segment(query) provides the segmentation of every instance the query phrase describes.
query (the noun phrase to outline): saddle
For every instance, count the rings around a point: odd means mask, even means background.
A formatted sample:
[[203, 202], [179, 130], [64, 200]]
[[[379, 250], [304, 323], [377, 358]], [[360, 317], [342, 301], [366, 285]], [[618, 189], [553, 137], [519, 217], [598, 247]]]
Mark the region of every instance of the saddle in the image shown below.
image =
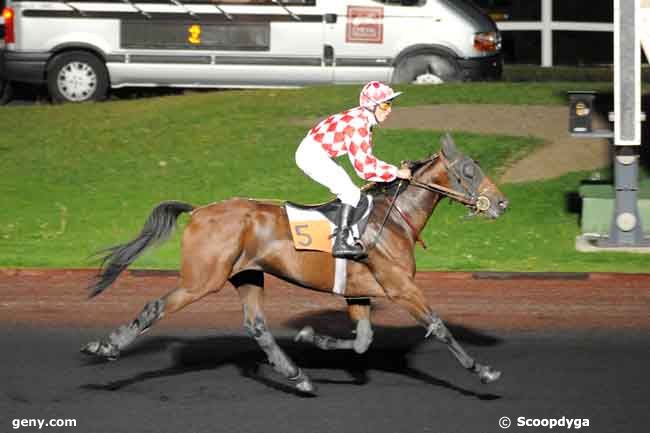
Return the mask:
[[[284, 206], [288, 217], [295, 248], [303, 250], [317, 250], [331, 253], [335, 234], [337, 229], [336, 222], [336, 216], [341, 204], [340, 200], [336, 199], [325, 203], [313, 205], [304, 205], [287, 201]], [[362, 193], [361, 199], [353, 214], [350, 233], [350, 242], [360, 239], [366, 229], [368, 220], [373, 208], [373, 195]]]

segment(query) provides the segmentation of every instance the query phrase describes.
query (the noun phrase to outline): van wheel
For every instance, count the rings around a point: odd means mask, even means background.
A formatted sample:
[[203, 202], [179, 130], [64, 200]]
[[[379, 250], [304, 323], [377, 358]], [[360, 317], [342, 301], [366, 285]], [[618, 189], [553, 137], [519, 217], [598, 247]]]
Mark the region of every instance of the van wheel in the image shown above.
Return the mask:
[[87, 52], [79, 51], [72, 51], [60, 54], [53, 58], [48, 66], [47, 73], [48, 90], [53, 102], [79, 102], [103, 100], [106, 96], [108, 87], [108, 73], [104, 64], [98, 57]]
[[405, 59], [397, 66], [393, 82], [398, 83], [429, 84], [438, 84], [443, 82], [458, 81], [462, 78], [460, 68], [456, 61], [447, 56], [435, 54], [422, 54], [410, 56]]
[[5, 105], [11, 101], [13, 94], [13, 90], [11, 82], [6, 80], [0, 79], [0, 105]]

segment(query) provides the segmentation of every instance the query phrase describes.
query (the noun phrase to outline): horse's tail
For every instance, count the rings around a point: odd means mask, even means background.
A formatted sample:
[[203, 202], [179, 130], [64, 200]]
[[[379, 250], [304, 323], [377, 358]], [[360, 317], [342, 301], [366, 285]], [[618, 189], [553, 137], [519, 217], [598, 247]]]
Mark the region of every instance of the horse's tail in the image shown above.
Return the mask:
[[89, 297], [91, 298], [98, 295], [112, 284], [122, 272], [142, 254], [147, 248], [168, 238], [175, 228], [176, 221], [181, 214], [195, 209], [191, 204], [175, 201], [167, 201], [161, 203], [152, 211], [139, 235], [130, 242], [110, 247], [97, 252], [98, 255], [103, 255], [100, 271], [94, 284], [89, 287], [90, 292]]

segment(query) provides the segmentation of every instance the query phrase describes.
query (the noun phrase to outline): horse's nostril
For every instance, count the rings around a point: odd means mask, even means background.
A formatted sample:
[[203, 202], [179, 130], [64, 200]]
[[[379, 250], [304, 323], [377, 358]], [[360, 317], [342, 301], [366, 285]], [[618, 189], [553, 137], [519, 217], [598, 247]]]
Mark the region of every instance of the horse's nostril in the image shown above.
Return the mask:
[[508, 207], [508, 203], [509, 204], [507, 200], [503, 200], [499, 201], [499, 207], [504, 210]]

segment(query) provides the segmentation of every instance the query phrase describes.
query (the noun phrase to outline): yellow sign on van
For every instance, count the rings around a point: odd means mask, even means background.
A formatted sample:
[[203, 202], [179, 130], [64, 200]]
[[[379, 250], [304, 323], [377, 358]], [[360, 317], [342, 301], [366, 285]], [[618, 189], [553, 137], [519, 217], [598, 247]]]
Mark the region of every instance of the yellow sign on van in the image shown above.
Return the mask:
[[194, 44], [196, 45], [201, 43], [200, 34], [201, 36], [201, 26], [197, 24], [196, 24], [189, 26], [188, 31], [189, 35], [188, 40], [189, 43]]

